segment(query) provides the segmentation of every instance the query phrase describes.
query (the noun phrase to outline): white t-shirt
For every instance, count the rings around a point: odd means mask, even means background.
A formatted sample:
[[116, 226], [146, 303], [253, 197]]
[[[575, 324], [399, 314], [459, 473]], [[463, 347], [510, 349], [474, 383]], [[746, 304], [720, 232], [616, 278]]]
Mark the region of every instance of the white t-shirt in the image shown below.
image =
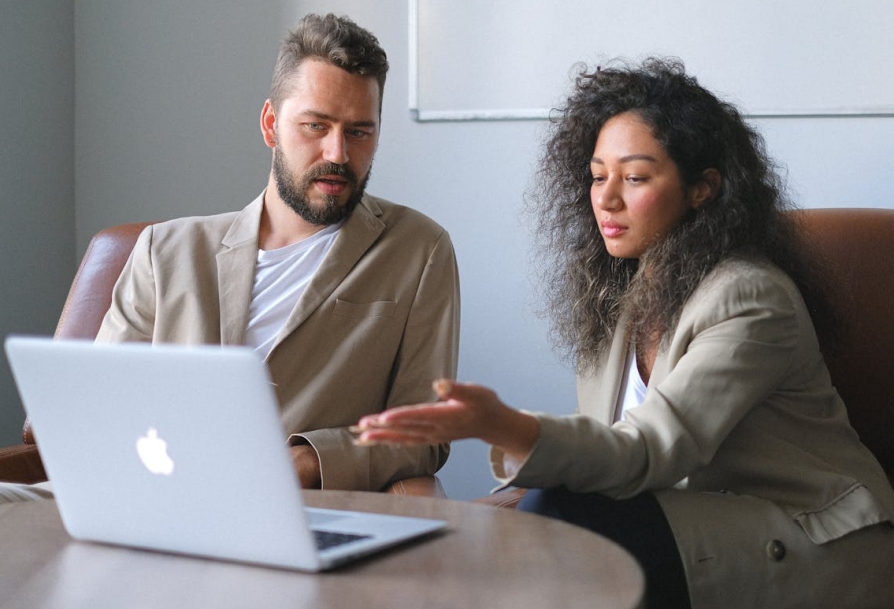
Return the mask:
[[331, 247], [341, 228], [341, 223], [328, 227], [301, 241], [278, 249], [258, 252], [245, 341], [247, 345], [252, 347], [264, 358], [268, 355], [282, 327]]
[[638, 370], [637, 362], [635, 354], [635, 349], [631, 348], [625, 366], [625, 373], [619, 393], [616, 411], [615, 421], [623, 419], [625, 412], [640, 405], [644, 400], [647, 388]]

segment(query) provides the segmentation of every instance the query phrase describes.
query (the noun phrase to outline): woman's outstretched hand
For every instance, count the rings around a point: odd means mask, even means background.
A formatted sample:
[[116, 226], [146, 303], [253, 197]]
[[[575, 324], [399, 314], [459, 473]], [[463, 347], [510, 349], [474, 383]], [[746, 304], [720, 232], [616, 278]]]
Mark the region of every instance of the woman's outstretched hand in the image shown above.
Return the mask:
[[515, 410], [504, 404], [494, 391], [480, 385], [464, 384], [442, 379], [434, 382], [434, 389], [442, 401], [392, 408], [380, 413], [363, 417], [352, 430], [359, 434], [355, 442], [361, 445], [371, 445], [382, 443], [413, 446], [437, 444], [468, 438], [477, 438], [500, 448], [509, 454], [522, 458], [528, 454], [536, 442], [539, 432], [539, 423], [535, 417]]

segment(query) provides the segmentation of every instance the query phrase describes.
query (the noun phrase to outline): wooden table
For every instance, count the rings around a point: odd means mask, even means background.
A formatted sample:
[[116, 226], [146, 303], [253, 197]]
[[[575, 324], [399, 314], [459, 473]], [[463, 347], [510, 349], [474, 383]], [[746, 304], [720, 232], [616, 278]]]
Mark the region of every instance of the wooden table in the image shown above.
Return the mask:
[[149, 552], [73, 541], [63, 529], [54, 500], [0, 506], [0, 608], [26, 608], [215, 608], [390, 608], [502, 608], [615, 608], [639, 606], [644, 587], [643, 573], [630, 555], [607, 539], [565, 523], [512, 510], [465, 502], [371, 493], [331, 491], [306, 491], [307, 503], [313, 506], [378, 512], [443, 519], [450, 523], [449, 531], [328, 573], [311, 574]]

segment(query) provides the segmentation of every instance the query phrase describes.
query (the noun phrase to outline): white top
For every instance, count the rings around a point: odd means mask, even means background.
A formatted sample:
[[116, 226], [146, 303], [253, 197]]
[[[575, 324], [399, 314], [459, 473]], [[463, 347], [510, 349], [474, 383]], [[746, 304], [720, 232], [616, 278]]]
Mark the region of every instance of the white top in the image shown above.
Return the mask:
[[616, 409], [615, 421], [623, 419], [624, 415], [627, 411], [640, 405], [643, 401], [645, 397], [647, 387], [638, 370], [635, 349], [631, 348], [628, 354], [627, 361], [625, 365], [625, 372], [620, 389]]
[[281, 329], [337, 237], [342, 224], [335, 224], [301, 241], [278, 249], [258, 252], [245, 339], [246, 345], [253, 347], [259, 355], [266, 358], [272, 348]]

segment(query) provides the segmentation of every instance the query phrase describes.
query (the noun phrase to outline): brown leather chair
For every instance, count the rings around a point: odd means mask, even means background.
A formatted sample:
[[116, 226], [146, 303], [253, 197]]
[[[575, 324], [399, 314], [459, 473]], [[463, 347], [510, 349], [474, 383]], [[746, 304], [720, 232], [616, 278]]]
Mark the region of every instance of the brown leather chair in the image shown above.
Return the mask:
[[[74, 339], [93, 339], [97, 334], [105, 313], [110, 307], [113, 287], [140, 233], [149, 223], [131, 223], [108, 228], [93, 236], [74, 279], [62, 311], [55, 333], [55, 338]], [[26, 420], [23, 432], [23, 444], [0, 448], [0, 481], [31, 483], [45, 481], [47, 478], [29, 422]], [[445, 497], [444, 489], [436, 476], [421, 476], [395, 482], [385, 490], [390, 493], [440, 497]]]
[[[894, 209], [851, 209], [837, 208], [793, 211], [802, 228], [804, 245], [824, 271], [832, 306], [839, 316], [841, 335], [834, 353], [826, 353], [825, 358], [833, 383], [846, 404], [850, 421], [864, 444], [873, 452], [894, 485], [894, 305]], [[511, 489], [475, 501], [502, 507], [515, 507], [525, 491], [521, 489]]]

